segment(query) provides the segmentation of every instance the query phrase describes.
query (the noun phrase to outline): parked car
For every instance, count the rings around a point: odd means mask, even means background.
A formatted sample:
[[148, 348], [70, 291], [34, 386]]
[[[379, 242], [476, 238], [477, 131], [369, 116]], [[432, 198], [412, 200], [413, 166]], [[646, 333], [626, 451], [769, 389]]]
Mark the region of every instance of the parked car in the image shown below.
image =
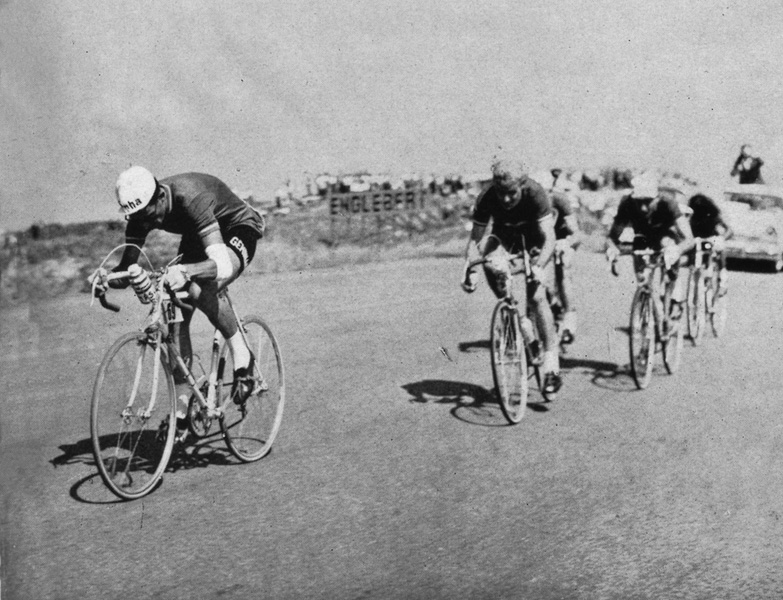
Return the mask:
[[778, 271], [783, 270], [783, 190], [766, 185], [754, 184], [736, 185], [725, 191], [722, 206], [726, 218], [734, 233], [733, 237], [727, 241], [726, 249], [727, 257], [741, 259], [758, 260], [770, 263]]

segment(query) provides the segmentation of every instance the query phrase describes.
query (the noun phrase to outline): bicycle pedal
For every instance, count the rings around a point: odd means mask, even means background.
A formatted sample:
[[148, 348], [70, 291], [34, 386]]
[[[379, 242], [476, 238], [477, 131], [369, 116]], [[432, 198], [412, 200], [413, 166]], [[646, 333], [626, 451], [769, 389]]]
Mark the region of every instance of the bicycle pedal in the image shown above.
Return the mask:
[[262, 377], [254, 381], [254, 386], [251, 395], [254, 395], [259, 393], [264, 392], [269, 390], [269, 385], [266, 380]]

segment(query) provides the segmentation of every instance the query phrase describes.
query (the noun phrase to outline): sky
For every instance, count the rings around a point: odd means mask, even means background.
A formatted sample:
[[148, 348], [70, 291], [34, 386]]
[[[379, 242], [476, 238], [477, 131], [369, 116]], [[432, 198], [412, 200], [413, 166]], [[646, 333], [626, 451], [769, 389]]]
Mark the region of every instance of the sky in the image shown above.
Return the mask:
[[750, 143], [766, 162], [763, 172], [768, 182], [779, 183], [783, 159], [783, 46], [780, 42], [783, 3], [772, 1], [595, 0], [588, 2], [557, 0], [494, 1], [228, 0], [0, 0], [0, 132], [4, 157], [0, 166], [0, 229], [20, 229], [33, 224], [118, 218], [113, 188], [118, 173], [132, 164], [144, 165], [160, 177], [187, 171], [205, 171], [258, 198], [269, 197], [287, 178], [300, 179], [304, 173], [370, 171], [375, 173], [486, 172], [498, 146], [518, 152], [535, 168], [615, 166], [677, 170], [703, 183], [724, 184], [741, 143]]

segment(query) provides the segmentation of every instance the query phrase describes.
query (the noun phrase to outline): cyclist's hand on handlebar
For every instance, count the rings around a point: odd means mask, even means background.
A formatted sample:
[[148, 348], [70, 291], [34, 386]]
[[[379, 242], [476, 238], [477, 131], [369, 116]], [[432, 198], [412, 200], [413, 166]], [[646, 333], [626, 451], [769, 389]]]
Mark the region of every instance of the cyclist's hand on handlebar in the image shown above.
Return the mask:
[[462, 289], [467, 293], [471, 293], [475, 291], [477, 287], [479, 275], [478, 271], [474, 268], [469, 268], [470, 260], [467, 260], [463, 272], [463, 276], [461, 282]]
[[87, 279], [87, 280], [91, 286], [93, 295], [98, 296], [105, 294], [108, 288], [108, 271], [103, 268], [97, 268]]
[[606, 248], [605, 254], [608, 262], [613, 263], [617, 262], [620, 255], [619, 249], [615, 246], [610, 246]]
[[680, 252], [677, 246], [673, 245], [672, 246], [668, 246], [663, 249], [663, 255], [664, 265], [666, 269], [670, 269], [676, 264], [680, 257]]
[[541, 266], [534, 264], [530, 266], [531, 275], [533, 280], [539, 283], [543, 281], [543, 270]]
[[567, 267], [571, 264], [575, 251], [568, 239], [558, 239], [555, 244], [555, 252], [560, 258], [562, 265]]
[[170, 290], [175, 292], [187, 287], [190, 282], [190, 278], [185, 267], [182, 265], [170, 265], [166, 271], [164, 278], [166, 284]]

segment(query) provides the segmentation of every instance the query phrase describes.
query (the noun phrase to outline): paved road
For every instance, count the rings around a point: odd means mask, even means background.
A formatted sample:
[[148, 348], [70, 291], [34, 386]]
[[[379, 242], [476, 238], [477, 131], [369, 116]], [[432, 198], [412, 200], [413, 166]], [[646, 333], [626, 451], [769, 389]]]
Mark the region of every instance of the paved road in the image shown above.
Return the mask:
[[648, 390], [638, 393], [626, 372], [626, 323], [633, 285], [628, 263], [620, 279], [612, 279], [598, 256], [582, 255], [576, 284], [583, 301], [579, 339], [565, 360], [566, 386], [556, 402], [544, 405], [535, 394], [521, 425], [507, 426], [493, 399], [486, 338], [493, 301], [485, 285], [471, 297], [458, 290], [459, 259], [446, 258], [247, 278], [235, 287], [239, 307], [257, 307], [279, 332], [287, 365], [289, 399], [280, 436], [271, 455], [259, 463], [240, 466], [217, 441], [186, 450], [154, 494], [134, 503], [116, 503], [95, 474], [89, 447], [88, 413], [91, 382], [103, 352], [113, 338], [140, 322], [141, 311], [128, 293], [120, 316], [88, 308], [85, 295], [2, 313], [0, 429], [2, 600], [68, 598], [564, 598], [783, 598], [783, 509], [780, 366], [783, 359], [783, 280], [773, 274], [733, 272], [728, 336], [686, 350], [681, 374], [657, 374]]

